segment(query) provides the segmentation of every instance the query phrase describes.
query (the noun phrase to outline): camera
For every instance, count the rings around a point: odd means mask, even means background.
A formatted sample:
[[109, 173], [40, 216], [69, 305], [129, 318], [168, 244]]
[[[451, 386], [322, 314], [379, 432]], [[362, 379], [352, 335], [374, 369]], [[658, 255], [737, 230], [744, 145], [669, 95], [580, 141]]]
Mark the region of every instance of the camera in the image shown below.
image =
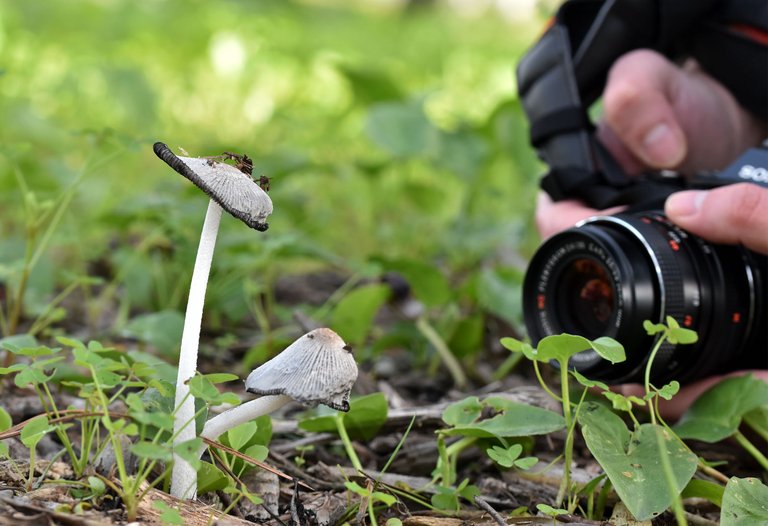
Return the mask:
[[725, 86], [745, 109], [758, 116], [768, 115], [768, 48], [747, 33], [733, 30], [735, 20], [752, 23], [755, 14], [742, 2], [721, 2], [622, 0], [565, 0], [536, 43], [524, 54], [516, 69], [519, 98], [529, 123], [530, 142], [549, 169], [540, 184], [553, 200], [578, 199], [596, 209], [624, 206], [622, 214], [591, 218], [545, 241], [531, 260], [523, 284], [523, 313], [528, 332], [535, 345], [544, 336], [566, 332], [591, 338], [609, 335], [624, 345], [627, 360], [613, 365], [588, 350], [574, 356], [569, 365], [589, 377], [612, 383], [642, 381], [654, 339], [645, 332], [643, 322], [664, 323], [668, 316], [699, 334], [698, 342], [692, 345], [663, 344], [652, 363], [651, 378], [657, 385], [673, 379], [682, 383], [716, 373], [751, 368], [768, 369], [768, 295], [767, 257], [739, 246], [714, 245], [675, 226], [661, 212], [666, 197], [677, 191], [693, 188], [705, 189], [741, 182], [768, 187], [768, 144], [746, 151], [733, 163], [721, 171], [683, 175], [660, 172], [630, 178], [597, 138], [589, 113], [603, 91], [610, 67], [619, 57], [636, 48], [652, 49], [673, 61], [693, 57], [701, 67]]
[[610, 216], [594, 217], [548, 239], [534, 255], [526, 272], [523, 289], [523, 311], [528, 332], [534, 343], [547, 335], [565, 332], [592, 338], [609, 335], [624, 345], [627, 361], [613, 365], [603, 360], [593, 351], [584, 351], [571, 358], [570, 365], [589, 378], [605, 380], [610, 383], [641, 382], [654, 337], [647, 335], [643, 327], [643, 321], [662, 322], [670, 315], [682, 326], [696, 331], [700, 339], [693, 345], [663, 344], [652, 365], [651, 378], [659, 385], [674, 379], [682, 383], [713, 374], [749, 368], [768, 368], [768, 342], [766, 338], [768, 292], [766, 288], [767, 258], [738, 246], [711, 244], [674, 226], [660, 211], [649, 210]]

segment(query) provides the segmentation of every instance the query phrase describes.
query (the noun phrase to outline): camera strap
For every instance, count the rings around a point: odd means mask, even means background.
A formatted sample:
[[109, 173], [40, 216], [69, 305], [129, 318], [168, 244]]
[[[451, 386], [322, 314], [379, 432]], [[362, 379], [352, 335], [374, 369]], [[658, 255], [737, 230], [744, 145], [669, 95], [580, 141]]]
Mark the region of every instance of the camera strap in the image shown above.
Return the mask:
[[768, 120], [768, 3], [763, 0], [654, 0], [569, 0], [563, 4], [540, 39], [519, 63], [517, 70], [519, 96], [530, 123], [531, 142], [550, 169], [542, 181], [542, 188], [555, 200], [577, 197], [595, 208], [660, 201], [679, 185], [681, 189], [687, 184], [682, 177], [672, 181], [653, 173], [641, 178], [628, 177], [606, 149], [596, 140], [587, 109], [602, 93], [610, 66], [624, 53], [639, 48], [652, 48], [671, 58], [694, 56], [710, 74], [727, 86], [747, 109]]

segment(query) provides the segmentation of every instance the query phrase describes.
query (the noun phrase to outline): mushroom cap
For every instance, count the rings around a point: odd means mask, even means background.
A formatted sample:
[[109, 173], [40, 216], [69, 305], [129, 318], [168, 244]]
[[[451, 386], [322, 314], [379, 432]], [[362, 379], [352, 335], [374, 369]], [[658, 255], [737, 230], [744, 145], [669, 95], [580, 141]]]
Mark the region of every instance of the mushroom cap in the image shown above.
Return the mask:
[[340, 411], [348, 411], [350, 391], [358, 376], [358, 369], [349, 347], [334, 331], [326, 328], [318, 328], [300, 337], [283, 351], [251, 372], [245, 382], [246, 390], [254, 394], [267, 395], [286, 395], [303, 404], [311, 406], [323, 404]]
[[241, 220], [250, 227], [263, 232], [268, 228], [266, 220], [273, 210], [272, 201], [268, 195], [251, 176], [228, 164], [207, 158], [177, 157], [164, 143], [158, 142], [152, 147], [156, 154], [171, 167], [196, 185], [230, 214]]

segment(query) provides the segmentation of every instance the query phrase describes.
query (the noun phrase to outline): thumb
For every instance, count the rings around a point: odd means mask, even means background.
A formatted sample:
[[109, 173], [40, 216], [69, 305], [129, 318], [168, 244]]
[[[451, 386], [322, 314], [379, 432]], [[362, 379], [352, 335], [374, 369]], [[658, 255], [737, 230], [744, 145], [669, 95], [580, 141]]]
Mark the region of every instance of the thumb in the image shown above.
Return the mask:
[[665, 212], [669, 219], [682, 228], [711, 242], [726, 244], [742, 244], [746, 247], [759, 253], [768, 254], [768, 189], [749, 183], [741, 183], [706, 191], [684, 191], [673, 194], [666, 201]]

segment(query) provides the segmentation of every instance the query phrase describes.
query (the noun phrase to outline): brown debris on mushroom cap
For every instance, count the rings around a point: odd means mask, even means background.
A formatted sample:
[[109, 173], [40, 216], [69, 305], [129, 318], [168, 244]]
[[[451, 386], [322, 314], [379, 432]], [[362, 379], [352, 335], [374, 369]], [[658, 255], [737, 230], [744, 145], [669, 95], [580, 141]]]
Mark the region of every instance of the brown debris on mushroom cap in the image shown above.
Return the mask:
[[264, 395], [286, 395], [303, 404], [313, 406], [320, 403], [341, 411], [349, 411], [349, 394], [358, 374], [358, 369], [349, 347], [334, 331], [326, 328], [320, 328], [303, 335], [278, 355], [251, 372], [245, 383], [247, 392]]
[[231, 165], [208, 158], [197, 158], [176, 156], [164, 143], [158, 142], [153, 147], [156, 154], [171, 167], [196, 185], [228, 212], [256, 230], [265, 231], [268, 227], [266, 220], [273, 210], [272, 200], [269, 196], [251, 176]]

